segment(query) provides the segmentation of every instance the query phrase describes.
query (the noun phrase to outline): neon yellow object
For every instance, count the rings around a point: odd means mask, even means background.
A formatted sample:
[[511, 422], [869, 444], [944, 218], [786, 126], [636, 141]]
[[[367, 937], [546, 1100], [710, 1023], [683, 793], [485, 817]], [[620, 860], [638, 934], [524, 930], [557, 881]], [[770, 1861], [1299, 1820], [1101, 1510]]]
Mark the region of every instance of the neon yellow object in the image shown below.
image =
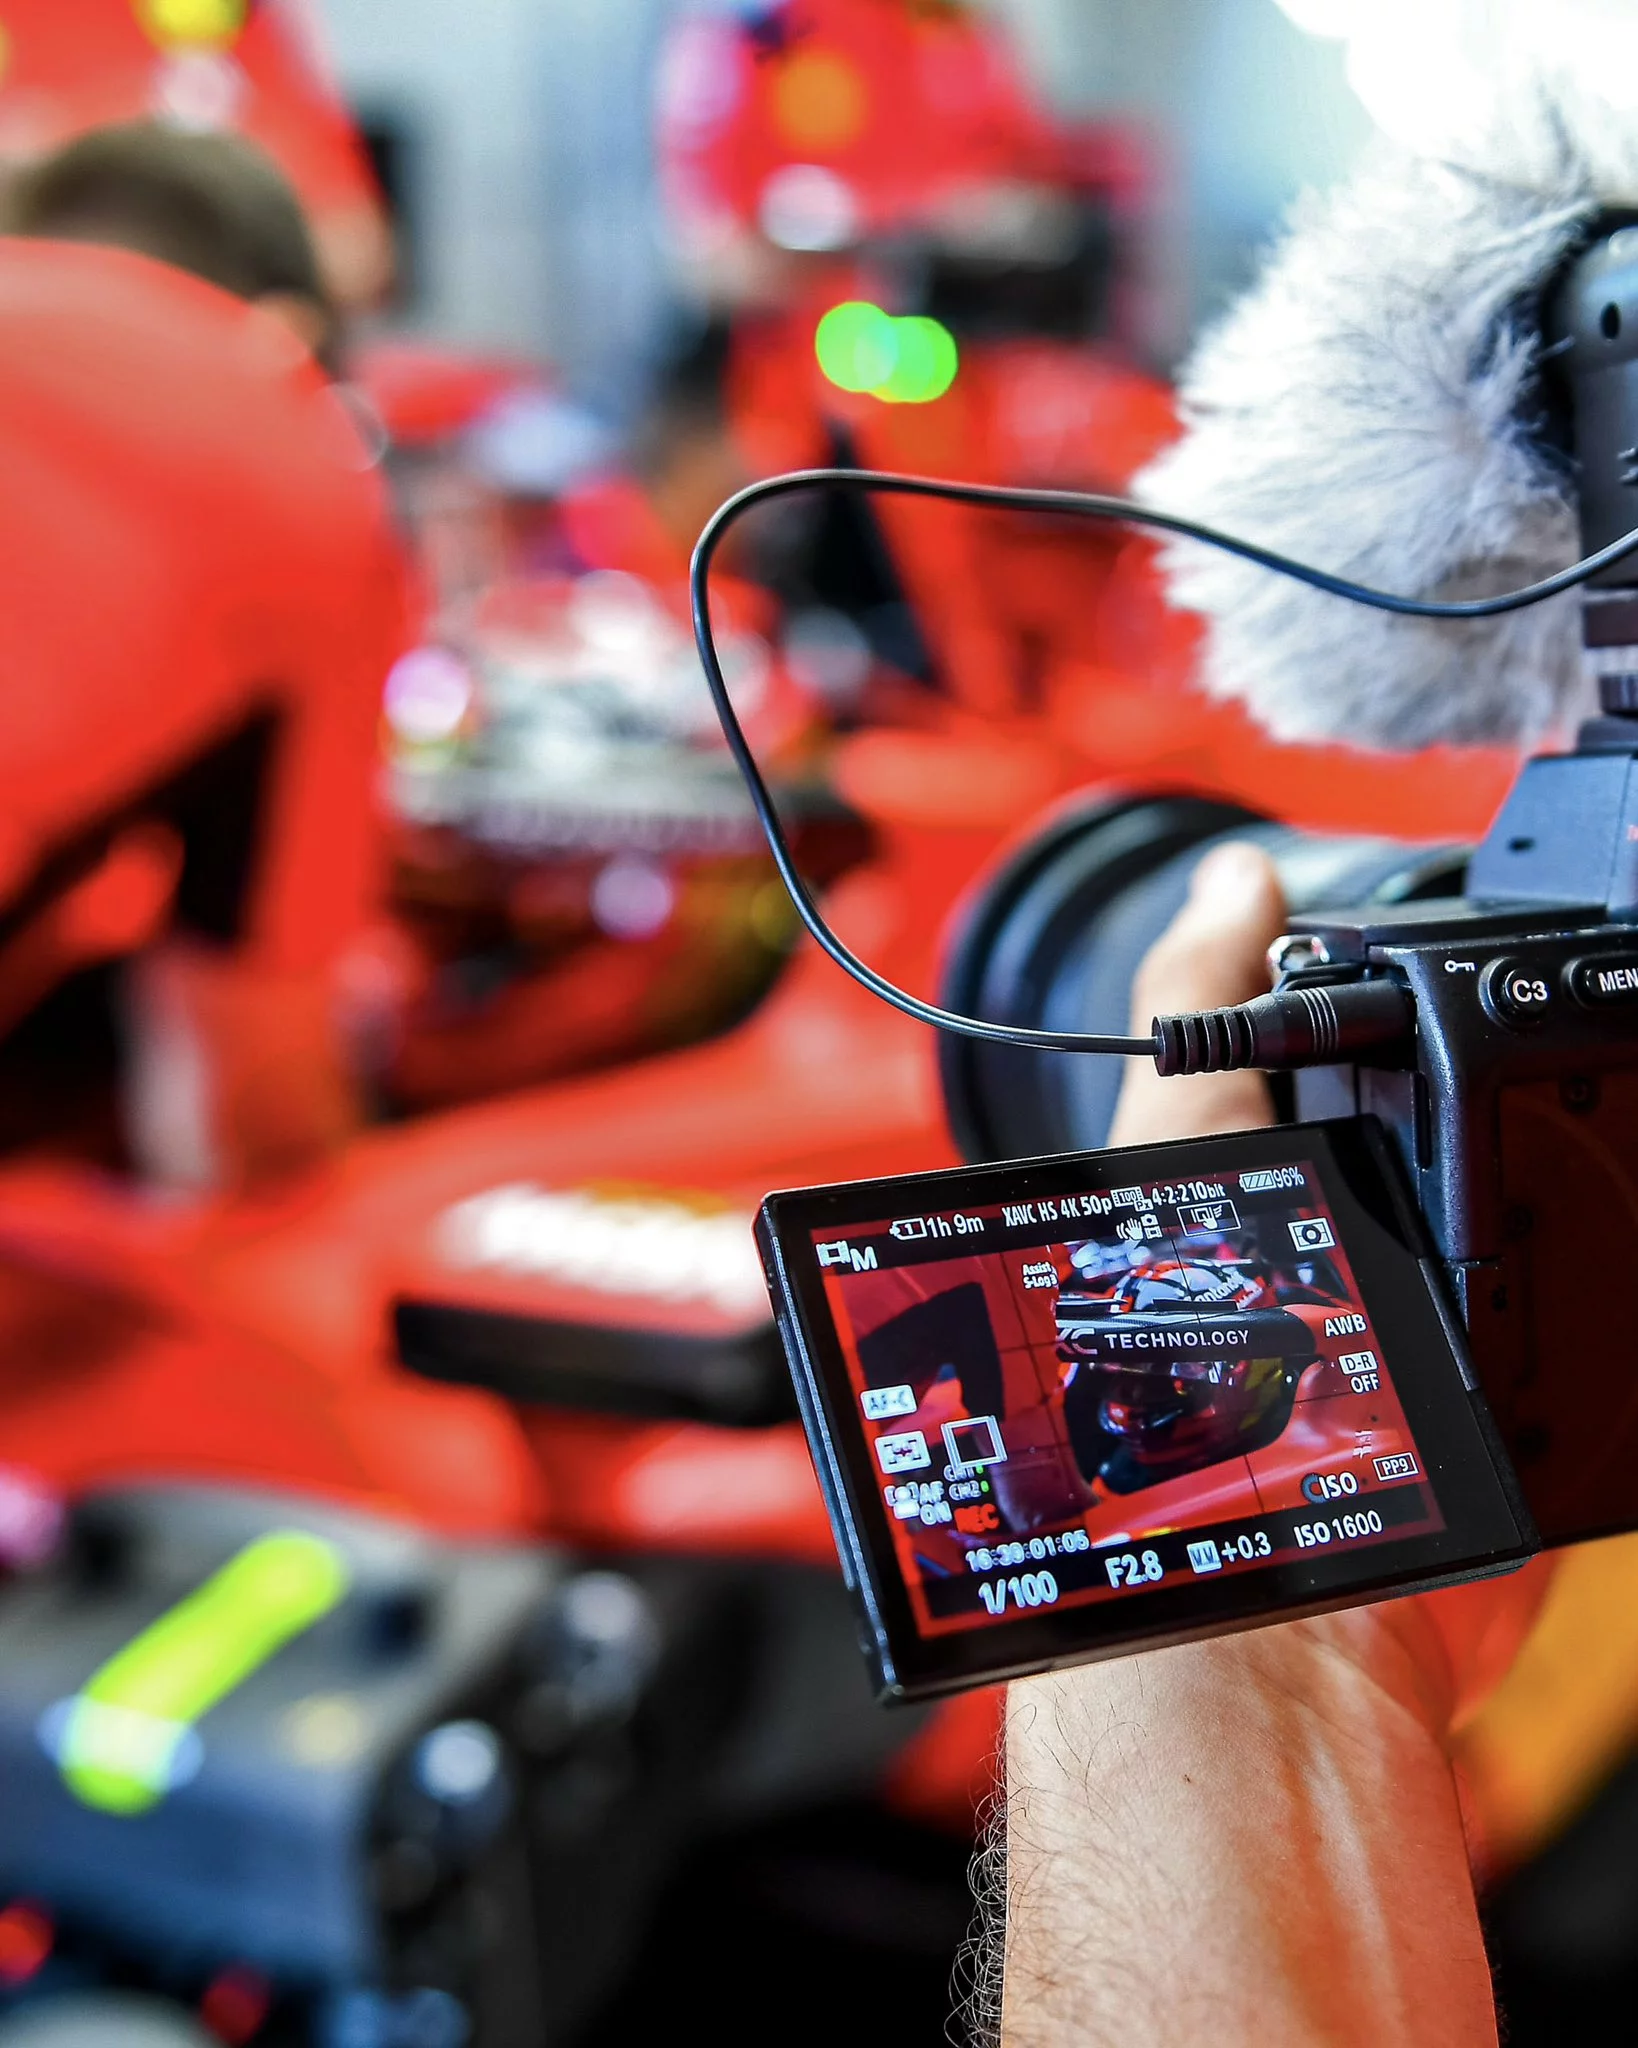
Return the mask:
[[137, 0], [137, 16], [151, 39], [165, 49], [183, 47], [228, 48], [244, 29], [248, 10], [247, 0]]
[[281, 1530], [255, 1540], [113, 1656], [69, 1703], [57, 1747], [57, 1761], [65, 1782], [82, 1802], [109, 1812], [134, 1816], [155, 1806], [178, 1780], [178, 1763], [190, 1746], [198, 1749], [192, 1724], [257, 1671], [277, 1650], [336, 1608], [350, 1584], [346, 1561], [337, 1547], [307, 1532]]
[[825, 378], [841, 389], [895, 403], [927, 403], [943, 396], [954, 382], [960, 363], [954, 338], [940, 322], [924, 316], [895, 317], [867, 301], [848, 301], [830, 309], [819, 321], [815, 336], [815, 353]]

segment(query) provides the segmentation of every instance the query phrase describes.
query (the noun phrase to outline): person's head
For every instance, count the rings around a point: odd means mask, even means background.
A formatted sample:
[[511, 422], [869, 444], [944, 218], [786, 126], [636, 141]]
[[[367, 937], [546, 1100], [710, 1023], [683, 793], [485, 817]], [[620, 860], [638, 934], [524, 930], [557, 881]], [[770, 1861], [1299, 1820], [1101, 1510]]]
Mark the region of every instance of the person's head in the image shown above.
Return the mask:
[[10, 234], [120, 246], [174, 265], [248, 301], [268, 306], [286, 319], [326, 369], [334, 373], [339, 340], [337, 311], [322, 277], [311, 234], [295, 193], [271, 157], [236, 135], [180, 131], [156, 122], [137, 121], [91, 130], [13, 176], [0, 219]]

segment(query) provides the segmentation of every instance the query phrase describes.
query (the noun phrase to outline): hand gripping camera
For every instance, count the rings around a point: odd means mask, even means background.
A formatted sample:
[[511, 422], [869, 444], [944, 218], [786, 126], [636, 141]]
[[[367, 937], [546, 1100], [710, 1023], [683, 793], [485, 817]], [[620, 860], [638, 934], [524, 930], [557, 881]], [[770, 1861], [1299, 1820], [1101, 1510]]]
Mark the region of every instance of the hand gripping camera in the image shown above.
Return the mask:
[[[1505, 1570], [1538, 1548], [1638, 1526], [1638, 1350], [1623, 1297], [1638, 1247], [1638, 308], [1638, 237], [1615, 234], [1570, 266], [1547, 309], [1548, 351], [1578, 463], [1585, 562], [1525, 592], [1449, 606], [1383, 597], [1237, 543], [1236, 552], [1345, 596], [1429, 617], [1483, 617], [1585, 584], [1585, 652], [1602, 708], [1569, 753], [1532, 759], [1477, 850], [1308, 839], [1223, 805], [1156, 797], [1061, 819], [999, 877], [957, 943], [942, 1011], [884, 987], [804, 908], [826, 949], [890, 1000], [947, 1030], [944, 1076], [954, 1124], [970, 1157], [1003, 1162], [953, 1173], [771, 1196], [758, 1229], [772, 1295], [879, 1689], [898, 1698]], [[1135, 964], [1177, 904], [1202, 850], [1221, 837], [1262, 839], [1280, 865], [1295, 912], [1272, 957], [1273, 993], [1231, 1010], [1155, 1020], [1153, 1042], [1120, 1039]], [[1126, 1152], [1067, 1152], [1104, 1141], [1119, 1071], [1083, 1052], [1151, 1052], [1164, 1074], [1256, 1067], [1291, 1075], [1293, 1120], [1267, 1131]], [[1221, 545], [1224, 537], [1163, 516], [1151, 521]]]

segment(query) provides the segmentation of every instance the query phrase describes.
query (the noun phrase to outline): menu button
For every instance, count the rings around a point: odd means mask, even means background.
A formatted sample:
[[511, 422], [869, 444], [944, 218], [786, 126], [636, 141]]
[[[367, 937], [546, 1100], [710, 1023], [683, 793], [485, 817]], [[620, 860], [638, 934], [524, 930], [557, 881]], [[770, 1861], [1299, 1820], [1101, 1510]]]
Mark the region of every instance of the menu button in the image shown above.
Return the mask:
[[1566, 971], [1567, 983], [1574, 998], [1584, 1006], [1595, 1008], [1625, 1006], [1638, 1007], [1638, 952], [1623, 952], [1585, 958], [1572, 962]]

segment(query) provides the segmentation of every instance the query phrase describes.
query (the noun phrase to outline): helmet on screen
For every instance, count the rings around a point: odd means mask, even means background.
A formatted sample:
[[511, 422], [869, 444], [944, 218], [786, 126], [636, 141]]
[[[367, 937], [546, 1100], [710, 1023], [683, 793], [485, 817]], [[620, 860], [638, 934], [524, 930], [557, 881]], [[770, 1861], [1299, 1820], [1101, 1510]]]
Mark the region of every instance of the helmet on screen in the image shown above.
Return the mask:
[[[1060, 1291], [1055, 1307], [1066, 1428], [1077, 1465], [1086, 1483], [1114, 1495], [1129, 1494], [1267, 1447], [1283, 1434], [1290, 1420], [1301, 1374], [1315, 1356], [1311, 1335], [1299, 1318], [1279, 1314], [1279, 1294], [1258, 1267], [1225, 1247], [1222, 1258], [1134, 1257], [1125, 1272], [1076, 1260], [1079, 1285]], [[1107, 1341], [1112, 1319], [1135, 1318], [1151, 1332], [1199, 1324], [1206, 1303], [1224, 1324], [1277, 1333], [1260, 1355], [1202, 1352], [1184, 1355], [1167, 1346], [1110, 1359]]]

